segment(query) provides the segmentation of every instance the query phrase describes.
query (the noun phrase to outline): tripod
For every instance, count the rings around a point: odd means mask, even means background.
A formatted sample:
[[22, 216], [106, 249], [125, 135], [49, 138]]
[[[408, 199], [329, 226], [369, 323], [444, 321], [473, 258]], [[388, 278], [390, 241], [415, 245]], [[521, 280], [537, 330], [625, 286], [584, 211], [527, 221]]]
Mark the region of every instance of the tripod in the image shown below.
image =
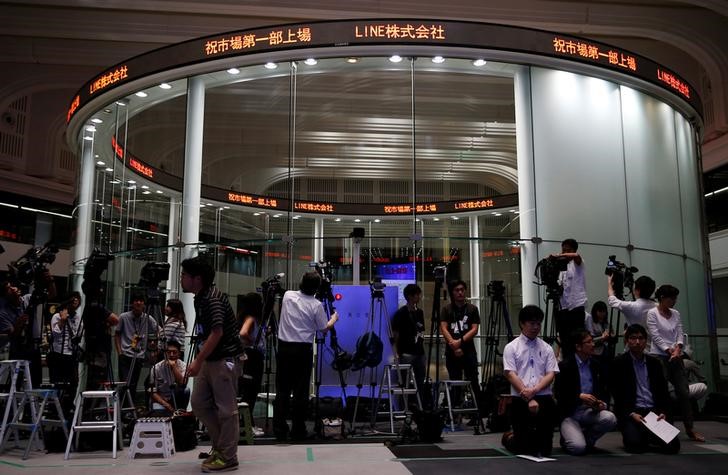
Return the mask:
[[[320, 389], [322, 381], [324, 353], [325, 334], [318, 332], [315, 339], [316, 345], [316, 359], [314, 379], [315, 388], [314, 425], [314, 432], [319, 438], [324, 438], [324, 429], [320, 413]], [[334, 363], [339, 379], [343, 401], [347, 400], [346, 389], [347, 384], [344, 375], [344, 370], [345, 364], [339, 365], [338, 361], [345, 353], [338, 344], [337, 334], [335, 328], [330, 328], [330, 344], [331, 348], [334, 353]], [[328, 321], [335, 310], [333, 304], [334, 298], [329, 279], [324, 277], [316, 297], [321, 302], [324, 307]]]
[[[376, 335], [374, 332], [374, 322], [376, 317], [378, 321], [377, 332], [381, 334], [383, 323], [383, 319], [386, 323], [386, 329], [388, 338], [391, 342], [392, 333], [383, 290], [384, 284], [379, 283], [371, 284], [371, 295], [369, 319], [366, 334], [360, 338], [368, 338], [371, 340]], [[377, 378], [377, 365], [372, 366], [369, 362], [364, 362], [363, 366], [369, 366], [371, 407], [370, 408], [370, 427], [373, 431], [376, 425], [377, 409], [379, 398], [374, 397]], [[357, 417], [365, 370], [362, 366], [357, 385], [357, 395], [351, 424], [352, 428], [351, 433], [355, 432], [355, 424]], [[357, 352], [356, 356], [359, 357], [359, 344], [357, 344]]]
[[[481, 382], [486, 383], [496, 372], [496, 358], [504, 356], [499, 350], [499, 341], [501, 333], [501, 323], [505, 323], [506, 334], [509, 341], [513, 340], [513, 331], [505, 299], [505, 286], [495, 290], [491, 295], [491, 304], [487, 328], [485, 336], [485, 341], [486, 349], [483, 357], [481, 377]], [[492, 283], [488, 287], [490, 292]]]
[[[548, 286], [547, 288], [546, 301], [546, 306], [544, 314], [544, 318], [542, 327], [543, 331], [543, 338], [546, 343], [551, 344], [558, 341], [557, 336], [557, 316], [561, 308], [560, 305], [560, 297], [562, 293], [562, 290], [560, 286]], [[559, 335], [563, 339], [559, 344], [563, 344], [564, 336]]]
[[[424, 399], [423, 404], [426, 409], [431, 409], [437, 406], [437, 400], [440, 381], [440, 359], [441, 355], [440, 348], [440, 299], [444, 277], [444, 267], [442, 274], [436, 273], [435, 278], [435, 282], [430, 332], [431, 338], [435, 338], [435, 344], [433, 345], [431, 340], [428, 350], [427, 365], [427, 377], [424, 383], [423, 394], [429, 394], [430, 397]], [[435, 380], [434, 385], [429, 374], [432, 358], [433, 346], [435, 349], [436, 360], [435, 367]]]
[[271, 376], [273, 372], [273, 362], [277, 356], [277, 325], [278, 317], [276, 314], [276, 309], [280, 310], [280, 305], [283, 291], [280, 287], [271, 285], [267, 288], [264, 300], [261, 325], [259, 329], [254, 347], [258, 347], [261, 338], [265, 338], [265, 349], [263, 374], [265, 375], [264, 390], [266, 397], [265, 426], [265, 431], [268, 432], [270, 425], [270, 416], [267, 408], [270, 400]]

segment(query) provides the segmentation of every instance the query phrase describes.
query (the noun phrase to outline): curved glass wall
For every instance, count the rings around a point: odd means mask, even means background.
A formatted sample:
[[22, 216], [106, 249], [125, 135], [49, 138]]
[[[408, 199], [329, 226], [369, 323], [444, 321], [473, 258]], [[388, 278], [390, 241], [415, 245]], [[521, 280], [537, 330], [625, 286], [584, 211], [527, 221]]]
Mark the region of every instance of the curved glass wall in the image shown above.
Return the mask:
[[[606, 299], [604, 268], [608, 254], [682, 291], [678, 304], [688, 331], [698, 339], [708, 334], [702, 236], [694, 129], [687, 119], [658, 99], [615, 82], [544, 68], [450, 58], [332, 57], [326, 59], [239, 66], [194, 77], [204, 85], [204, 108], [190, 118], [186, 79], [150, 88], [109, 105], [93, 117], [103, 120], [82, 144], [93, 149], [95, 168], [93, 245], [116, 254], [109, 271], [113, 310], [122, 311], [146, 261], [170, 262], [173, 270], [165, 295], [178, 296], [178, 261], [185, 248], [210, 255], [218, 272], [217, 282], [237, 306], [238, 297], [259, 288], [263, 280], [283, 271], [285, 288], [294, 288], [312, 261], [329, 262], [336, 285], [367, 284], [375, 275], [387, 275], [392, 286], [415, 280], [423, 289], [423, 305], [428, 319], [433, 313], [436, 267], [447, 266], [448, 278], [460, 277], [469, 283], [470, 300], [481, 308], [482, 336], [494, 323], [487, 283], [504, 281], [511, 326], [518, 332], [516, 312], [525, 303], [545, 305], [542, 289], [533, 283], [537, 260], [557, 251], [563, 238], [576, 237], [587, 266], [589, 303]], [[202, 132], [202, 196], [199, 209], [186, 209], [182, 198], [188, 130], [195, 122]], [[390, 213], [335, 213], [327, 211], [326, 202], [360, 206], [380, 204]], [[180, 242], [182, 216], [199, 214], [199, 242]], [[493, 207], [488, 200], [518, 193], [518, 205]], [[428, 208], [443, 202], [457, 203], [453, 214]], [[365, 229], [361, 240], [350, 237], [355, 227]], [[707, 346], [698, 350], [698, 358], [709, 360]], [[481, 337], [481, 352], [493, 344]]]

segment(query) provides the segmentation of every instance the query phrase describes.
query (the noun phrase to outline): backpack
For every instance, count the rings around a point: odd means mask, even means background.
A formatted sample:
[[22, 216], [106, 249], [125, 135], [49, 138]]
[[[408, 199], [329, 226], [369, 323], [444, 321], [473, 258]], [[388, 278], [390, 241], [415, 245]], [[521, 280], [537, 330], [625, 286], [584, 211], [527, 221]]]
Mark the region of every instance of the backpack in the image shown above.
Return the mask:
[[370, 331], [359, 337], [356, 344], [356, 349], [352, 361], [351, 370], [357, 371], [365, 367], [375, 368], [382, 361], [383, 347], [382, 340], [374, 332]]

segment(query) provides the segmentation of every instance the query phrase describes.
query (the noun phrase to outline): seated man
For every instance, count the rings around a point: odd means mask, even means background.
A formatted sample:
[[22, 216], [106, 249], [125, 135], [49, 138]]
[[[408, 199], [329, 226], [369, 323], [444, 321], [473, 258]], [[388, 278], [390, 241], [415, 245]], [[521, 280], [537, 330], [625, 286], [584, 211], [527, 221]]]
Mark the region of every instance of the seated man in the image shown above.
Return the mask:
[[505, 346], [503, 357], [504, 373], [511, 385], [511, 418], [513, 431], [503, 435], [503, 444], [510, 451], [517, 454], [525, 454], [548, 457], [552, 451], [553, 427], [556, 414], [556, 408], [552, 395], [551, 384], [559, 370], [553, 349], [538, 336], [544, 316], [543, 310], [534, 305], [526, 305], [519, 313], [519, 324], [521, 328], [521, 335]]
[[629, 453], [643, 453], [652, 445], [662, 452], [672, 454], [679, 452], [681, 445], [677, 436], [668, 444], [651, 432], [644, 424], [644, 416], [653, 411], [660, 419], [664, 419], [669, 402], [668, 387], [660, 361], [644, 352], [647, 340], [647, 330], [639, 324], [633, 324], [628, 327], [625, 333], [625, 340], [628, 351], [615, 357], [611, 371], [611, 391], [614, 398], [615, 409], [625, 448]]
[[554, 390], [562, 422], [560, 427], [562, 448], [568, 453], [574, 455], [581, 455], [592, 449], [599, 438], [616, 427], [617, 421], [615, 415], [606, 409], [609, 398], [598, 362], [592, 358], [595, 346], [592, 336], [586, 329], [578, 332], [572, 337], [575, 344], [575, 353], [573, 358], [568, 358], [559, 364], [560, 371], [557, 376]]
[[175, 340], [168, 340], [165, 355], [165, 359], [156, 364], [151, 370], [150, 379], [152, 386], [152, 390], [151, 394], [153, 411], [163, 411], [171, 415], [176, 409], [185, 410], [189, 401], [190, 393], [189, 388], [187, 388], [184, 376], [186, 371], [186, 364], [179, 358], [181, 351], [181, 346], [179, 342]]

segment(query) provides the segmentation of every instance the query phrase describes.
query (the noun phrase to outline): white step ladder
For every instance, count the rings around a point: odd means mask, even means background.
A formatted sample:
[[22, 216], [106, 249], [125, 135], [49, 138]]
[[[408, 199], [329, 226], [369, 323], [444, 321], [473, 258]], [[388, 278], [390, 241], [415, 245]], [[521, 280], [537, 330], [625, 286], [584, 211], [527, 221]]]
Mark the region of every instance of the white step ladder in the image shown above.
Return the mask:
[[[75, 411], [68, 440], [64, 457], [64, 460], [68, 460], [71, 448], [75, 438], [75, 449], [78, 449], [78, 435], [83, 432], [112, 432], [112, 457], [117, 459], [117, 445], [123, 449], [120, 403], [120, 398], [118, 390], [99, 390], [97, 391], [83, 391], [77, 395], [75, 403]], [[105, 403], [104, 411], [107, 417], [107, 420], [95, 421], [83, 421], [84, 401], [100, 401]], [[113, 413], [112, 419], [109, 419], [109, 413]]]
[[5, 401], [2, 422], [0, 426], [0, 441], [4, 440], [6, 431], [8, 430], [8, 425], [14, 416], [18, 411], [18, 400], [16, 388], [18, 376], [22, 373], [24, 377], [23, 380], [23, 391], [27, 391], [32, 389], [30, 374], [30, 362], [26, 360], [4, 360], [0, 362], [0, 384], [9, 384], [9, 389], [7, 393], [0, 393], [0, 401]]
[[[394, 434], [394, 418], [405, 418], [407, 413], [410, 412], [409, 401], [410, 396], [415, 395], [418, 410], [422, 410], [422, 403], [413, 369], [411, 364], [389, 364], [384, 366], [379, 396], [376, 407], [378, 411], [374, 419], [375, 421], [379, 411], [379, 400], [381, 400], [383, 393], [387, 395], [389, 402], [389, 408], [388, 412], [390, 421], [390, 431]], [[395, 409], [395, 402], [401, 405], [401, 409]], [[401, 402], [396, 400], [398, 396], [401, 398]]]
[[[438, 389], [439, 394], [444, 393], [445, 397], [443, 402], [445, 402], [448, 410], [448, 416], [451, 431], [455, 431], [455, 425], [454, 414], [473, 413], [478, 417], [479, 411], [477, 404], [477, 400], [470, 381], [466, 380], [441, 380]], [[453, 405], [452, 390], [455, 388], [462, 388], [461, 398], [463, 402], [469, 399], [472, 401], [472, 407], [456, 406]], [[438, 402], [440, 398], [438, 395]]]
[[[48, 426], [60, 426], [68, 440], [68, 425], [61, 406], [57, 390], [53, 389], [36, 389], [34, 390], [27, 390], [23, 392], [16, 412], [8, 428], [13, 430], [6, 431], [0, 445], [0, 452], [4, 449], [10, 438], [10, 434], [14, 435], [14, 447], [19, 447], [20, 440], [18, 430], [24, 430], [30, 432], [22, 459], [27, 459], [31, 449], [35, 444], [39, 450], [43, 450], [43, 429]], [[55, 408], [57, 419], [50, 419], [45, 416], [49, 401]], [[29, 406], [31, 414], [31, 422], [22, 422], [26, 407]]]

